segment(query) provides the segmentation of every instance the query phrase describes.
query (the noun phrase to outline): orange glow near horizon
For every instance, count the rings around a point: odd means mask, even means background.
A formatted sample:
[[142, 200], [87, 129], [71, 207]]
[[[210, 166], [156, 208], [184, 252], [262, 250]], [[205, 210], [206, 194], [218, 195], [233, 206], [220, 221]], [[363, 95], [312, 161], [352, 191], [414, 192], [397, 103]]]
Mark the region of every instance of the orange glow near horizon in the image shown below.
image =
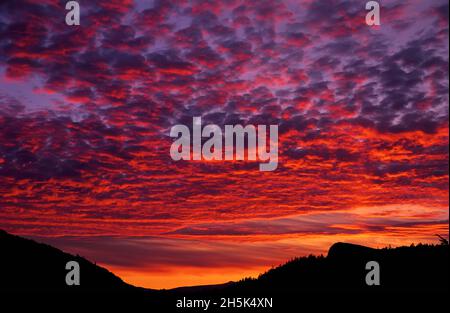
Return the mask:
[[[448, 224], [438, 222], [412, 226], [408, 224], [385, 226], [383, 230], [366, 230], [370, 223], [375, 228], [389, 220], [413, 221], [420, 216], [433, 217], [437, 222], [449, 218], [446, 208], [432, 209], [417, 205], [387, 205], [378, 207], [361, 207], [350, 210], [353, 214], [349, 218], [347, 210], [344, 216], [333, 215], [330, 224], [319, 227], [311, 234], [254, 235], [250, 236], [201, 236], [194, 241], [188, 236], [173, 236], [169, 238], [124, 237], [118, 240], [112, 237], [92, 246], [88, 244], [81, 247], [77, 243], [90, 239], [81, 237], [69, 241], [64, 237], [57, 239], [41, 238], [42, 241], [47, 242], [69, 252], [78, 253], [90, 260], [106, 268], [126, 282], [135, 286], [156, 289], [167, 289], [185, 286], [219, 284], [242, 279], [248, 277], [256, 277], [273, 267], [283, 264], [293, 258], [309, 255], [326, 255], [331, 245], [337, 242], [345, 242], [377, 248], [405, 246], [421, 243], [438, 244], [437, 233], [445, 236], [448, 232]], [[326, 222], [330, 217], [309, 213], [301, 216], [291, 216], [280, 219], [253, 221], [257, 224], [269, 222], [263, 226], [279, 224], [289, 228], [291, 224], [321, 222]], [[103, 254], [113, 254], [112, 263], [97, 257]], [[128, 265], [115, 264], [118, 260], [125, 263], [132, 262]], [[339, 232], [331, 234], [326, 233], [335, 229]], [[243, 226], [235, 223], [236, 230]], [[245, 224], [246, 228], [252, 224]], [[246, 220], [241, 223], [250, 223]]]
[[[153, 289], [168, 289], [180, 287], [201, 285], [222, 284], [231, 281], [238, 281], [244, 278], [249, 277], [257, 278], [261, 274], [273, 267], [283, 264], [293, 258], [312, 254], [317, 255], [326, 255], [328, 250], [333, 243], [340, 242], [346, 242], [363, 245], [375, 248], [406, 246], [419, 243], [426, 244], [437, 244], [439, 239], [435, 236], [424, 236], [423, 233], [438, 233], [442, 234], [447, 230], [442, 226], [437, 228], [431, 227], [417, 229], [415, 235], [413, 230], [409, 230], [406, 238], [399, 237], [400, 231], [393, 235], [384, 235], [379, 233], [359, 235], [309, 236], [304, 236], [304, 238], [293, 238], [276, 240], [277, 244], [281, 242], [290, 246], [292, 250], [290, 257], [259, 266], [248, 268], [242, 267], [224, 268], [206, 267], [208, 268], [181, 267], [175, 266], [171, 268], [152, 269], [148, 270], [144, 268], [131, 270], [127, 268], [116, 267], [105, 264], [99, 264], [105, 267], [126, 282], [135, 286]], [[268, 250], [268, 254], [278, 252], [276, 251], [270, 251], [271, 242], [265, 242]], [[305, 246], [304, 242], [308, 242]]]

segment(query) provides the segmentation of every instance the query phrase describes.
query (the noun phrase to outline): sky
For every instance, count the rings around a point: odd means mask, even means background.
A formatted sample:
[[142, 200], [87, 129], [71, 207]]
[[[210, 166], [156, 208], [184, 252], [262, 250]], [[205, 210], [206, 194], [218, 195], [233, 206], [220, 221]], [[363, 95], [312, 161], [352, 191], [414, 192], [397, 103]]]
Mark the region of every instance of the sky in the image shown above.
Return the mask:
[[[81, 12], [80, 26], [65, 25], [65, 0], [8, 0], [0, 2], [0, 228], [12, 233], [41, 241], [98, 263], [133, 285], [155, 288], [220, 283], [255, 275], [297, 256], [325, 253], [333, 242], [343, 241], [378, 247], [438, 242], [435, 233], [448, 237], [448, 192], [449, 143], [448, 1], [381, 1], [381, 26], [365, 25], [365, 1], [323, 0], [121, 1], [79, 1]], [[204, 125], [279, 125], [279, 162], [276, 171], [260, 172], [258, 161], [173, 161], [170, 156], [170, 128], [177, 124], [191, 124], [193, 116], [201, 116]]]

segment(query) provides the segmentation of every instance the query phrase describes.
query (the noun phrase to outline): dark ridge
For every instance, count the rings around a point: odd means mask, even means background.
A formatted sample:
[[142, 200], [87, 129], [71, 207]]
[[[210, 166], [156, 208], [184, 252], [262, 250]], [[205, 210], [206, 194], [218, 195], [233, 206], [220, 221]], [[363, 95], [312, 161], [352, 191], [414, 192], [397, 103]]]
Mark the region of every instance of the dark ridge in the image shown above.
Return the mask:
[[[278, 267], [272, 269], [262, 274], [256, 279], [247, 278], [237, 283], [235, 287], [241, 290], [267, 291], [271, 293], [288, 292], [361, 292], [365, 293], [380, 292], [425, 292], [429, 293], [449, 291], [449, 244], [431, 245], [425, 244], [413, 245], [406, 247], [375, 249], [347, 243], [336, 243], [330, 248], [327, 256], [311, 256], [296, 258]], [[377, 261], [380, 267], [380, 286], [367, 286], [365, 279], [367, 273], [366, 264], [370, 261]]]
[[[259, 296], [274, 297], [278, 302], [289, 303], [296, 300], [300, 296], [305, 301], [318, 295], [353, 294], [376, 296], [391, 294], [412, 293], [426, 294], [447, 293], [449, 289], [449, 243], [441, 240], [441, 244], [435, 245], [422, 244], [405, 247], [376, 249], [345, 243], [336, 243], [330, 248], [327, 256], [309, 256], [296, 258], [280, 266], [271, 269], [256, 278], [247, 278], [237, 282], [229, 282], [224, 284], [204, 286], [182, 287], [169, 290], [154, 290], [134, 287], [124, 282], [106, 269], [96, 265], [81, 257], [65, 253], [51, 246], [9, 234], [0, 230], [0, 291], [62, 292], [67, 293], [88, 291], [93, 294], [109, 292], [138, 296], [134, 298], [156, 308], [173, 308], [177, 300], [183, 297], [209, 298]], [[81, 286], [67, 286], [65, 282], [66, 269], [65, 264], [73, 259], [80, 264]], [[377, 261], [380, 266], [381, 286], [368, 286], [365, 281], [367, 272], [365, 264], [370, 261]], [[108, 302], [125, 298], [119, 297], [108, 297]]]
[[372, 248], [367, 247], [360, 245], [353, 244], [347, 243], [339, 242], [334, 244], [330, 247], [328, 251], [327, 258], [336, 258], [349, 257], [353, 256], [358, 255], [372, 256], [375, 255], [377, 250]]
[[[69, 254], [48, 245], [10, 234], [0, 229], [0, 249], [1, 253], [0, 262], [0, 290], [5, 290], [12, 291], [16, 290], [27, 291], [84, 291], [88, 290], [95, 291], [127, 291], [135, 287], [126, 283], [103, 267], [94, 264], [82, 257]], [[65, 268], [67, 261], [77, 261], [80, 266], [80, 286], [70, 286], [66, 285], [65, 278], [68, 271]]]

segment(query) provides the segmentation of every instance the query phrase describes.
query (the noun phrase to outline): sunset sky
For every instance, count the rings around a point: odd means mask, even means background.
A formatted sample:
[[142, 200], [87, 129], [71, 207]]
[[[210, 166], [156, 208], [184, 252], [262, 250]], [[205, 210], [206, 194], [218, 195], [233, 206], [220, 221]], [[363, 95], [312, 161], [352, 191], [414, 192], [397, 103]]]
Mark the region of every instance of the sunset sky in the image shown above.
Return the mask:
[[[381, 1], [381, 26], [369, 27], [365, 22], [365, 1], [317, 0], [176, 0], [113, 0], [103, 1], [81, 0], [81, 26], [66, 26], [64, 0], [1, 0], [0, 5], [0, 229], [40, 241], [97, 262], [131, 284], [152, 288], [218, 283], [256, 275], [295, 256], [325, 253], [332, 242], [345, 241], [378, 247], [437, 241], [435, 233], [448, 237], [449, 140], [448, 1]], [[175, 124], [192, 124], [192, 116], [201, 116], [204, 124], [279, 125], [279, 164], [274, 172], [259, 172], [259, 161], [172, 161], [170, 129]]]

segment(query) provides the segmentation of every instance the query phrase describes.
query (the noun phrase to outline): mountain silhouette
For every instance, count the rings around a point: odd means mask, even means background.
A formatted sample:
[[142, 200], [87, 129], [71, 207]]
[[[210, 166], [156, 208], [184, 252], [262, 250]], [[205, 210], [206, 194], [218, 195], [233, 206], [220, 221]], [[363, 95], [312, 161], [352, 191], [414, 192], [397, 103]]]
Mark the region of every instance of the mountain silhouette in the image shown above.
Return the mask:
[[[50, 246], [17, 236], [9, 234], [0, 229], [0, 249], [1, 253], [0, 262], [0, 290], [13, 291], [69, 291], [128, 291], [134, 288], [106, 269], [96, 265], [81, 257], [72, 255]], [[65, 269], [66, 263], [70, 261], [75, 261], [79, 263], [80, 267], [80, 286], [68, 286], [65, 281], [66, 274], [70, 271]]]
[[[279, 267], [272, 269], [261, 275], [256, 279], [245, 279], [237, 283], [235, 287], [244, 290], [279, 292], [309, 292], [313, 291], [330, 292], [357, 292], [362, 293], [385, 292], [426, 292], [431, 293], [449, 291], [449, 246], [445, 244], [437, 245], [413, 245], [406, 247], [374, 249], [363, 246], [345, 243], [336, 243], [330, 247], [327, 256], [308, 256], [294, 259]], [[376, 261], [380, 267], [380, 285], [367, 285], [365, 278], [368, 272], [365, 265], [371, 261]]]
[[[13, 235], [0, 230], [0, 291], [12, 292], [19, 291], [71, 293], [106, 294], [112, 292], [134, 297], [140, 301], [144, 299], [147, 305], [162, 312], [175, 310], [174, 303], [182, 297], [191, 297], [216, 299], [222, 297], [248, 297], [253, 296], [274, 298], [285, 307], [296, 301], [300, 295], [305, 300], [318, 295], [331, 299], [331, 295], [340, 295], [344, 299], [349, 295], [364, 295], [375, 296], [407, 293], [436, 295], [449, 292], [449, 247], [448, 242], [435, 245], [422, 244], [406, 247], [375, 249], [347, 243], [337, 243], [331, 246], [327, 255], [299, 257], [291, 260], [262, 274], [257, 278], [246, 278], [236, 282], [230, 282], [218, 285], [183, 287], [167, 290], [155, 290], [135, 287], [126, 283], [109, 271], [79, 256], [72, 255], [45, 244]], [[80, 286], [66, 286], [65, 277], [68, 271], [64, 267], [68, 261], [77, 261], [80, 265]], [[380, 286], [367, 286], [365, 278], [368, 272], [365, 265], [370, 261], [376, 261], [380, 267]], [[121, 297], [108, 299], [109, 303]]]

